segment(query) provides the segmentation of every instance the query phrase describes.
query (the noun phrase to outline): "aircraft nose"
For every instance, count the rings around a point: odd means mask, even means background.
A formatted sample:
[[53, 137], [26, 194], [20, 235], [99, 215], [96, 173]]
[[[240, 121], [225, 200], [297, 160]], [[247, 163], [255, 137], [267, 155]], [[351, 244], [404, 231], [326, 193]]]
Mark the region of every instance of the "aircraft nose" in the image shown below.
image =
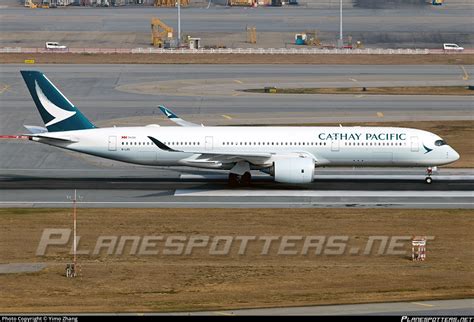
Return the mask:
[[452, 163], [453, 162], [459, 160], [460, 156], [455, 150], [451, 148], [451, 151], [449, 151], [448, 157]]

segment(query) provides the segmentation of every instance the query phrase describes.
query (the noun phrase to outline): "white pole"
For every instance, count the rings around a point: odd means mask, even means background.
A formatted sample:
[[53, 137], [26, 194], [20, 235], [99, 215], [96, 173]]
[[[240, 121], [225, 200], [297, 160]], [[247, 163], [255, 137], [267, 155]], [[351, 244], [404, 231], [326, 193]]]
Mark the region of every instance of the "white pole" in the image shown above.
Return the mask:
[[181, 25], [180, 8], [180, 4], [181, 0], [177, 0], [178, 6], [178, 26], [177, 41], [178, 47], [180, 46], [181, 34]]
[[340, 0], [340, 40], [344, 39], [343, 38], [342, 25], [342, 0]]
[[340, 0], [340, 19], [339, 34], [338, 47], [341, 48], [343, 47], [343, 39], [342, 22], [342, 0]]
[[74, 195], [73, 203], [74, 211], [73, 209], [74, 219], [74, 243], [73, 247], [74, 257], [74, 267], [75, 271], [77, 268], [76, 263], [77, 265], [76, 249], [77, 251], [77, 244], [76, 225], [76, 220], [77, 222], [76, 215], [76, 208], [77, 192], [75, 188]]

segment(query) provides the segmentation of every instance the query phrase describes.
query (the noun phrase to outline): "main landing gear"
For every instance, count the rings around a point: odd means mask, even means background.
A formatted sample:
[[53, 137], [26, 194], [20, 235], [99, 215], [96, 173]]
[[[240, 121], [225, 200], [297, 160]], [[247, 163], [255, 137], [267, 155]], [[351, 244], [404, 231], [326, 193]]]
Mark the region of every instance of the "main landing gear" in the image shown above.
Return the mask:
[[433, 169], [430, 167], [429, 166], [426, 170], [426, 174], [425, 181], [426, 184], [430, 184], [434, 181], [433, 180], [431, 176], [433, 173]]
[[250, 186], [251, 182], [251, 176], [250, 172], [246, 172], [242, 175], [240, 175], [233, 173], [229, 173], [229, 180], [228, 178], [229, 185], [234, 187], [241, 186]]

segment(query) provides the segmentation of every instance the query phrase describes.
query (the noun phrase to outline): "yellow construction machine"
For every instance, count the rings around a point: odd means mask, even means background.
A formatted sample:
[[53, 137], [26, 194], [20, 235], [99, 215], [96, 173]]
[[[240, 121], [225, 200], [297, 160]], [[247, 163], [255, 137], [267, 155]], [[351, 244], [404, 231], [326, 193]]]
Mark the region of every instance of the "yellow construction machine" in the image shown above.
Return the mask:
[[165, 41], [170, 41], [173, 37], [173, 28], [168, 26], [159, 19], [157, 18], [152, 18], [151, 21], [151, 30], [152, 34], [151, 43], [153, 46], [160, 47], [160, 48], [164, 47]]
[[[173, 7], [175, 6], [177, 1], [175, 0], [154, 0], [154, 6], [159, 7]], [[180, 5], [183, 7], [188, 6], [190, 1], [191, 0], [180, 0]]]
[[38, 7], [37, 4], [36, 4], [31, 0], [25, 0], [24, 6], [29, 8], [33, 9]]

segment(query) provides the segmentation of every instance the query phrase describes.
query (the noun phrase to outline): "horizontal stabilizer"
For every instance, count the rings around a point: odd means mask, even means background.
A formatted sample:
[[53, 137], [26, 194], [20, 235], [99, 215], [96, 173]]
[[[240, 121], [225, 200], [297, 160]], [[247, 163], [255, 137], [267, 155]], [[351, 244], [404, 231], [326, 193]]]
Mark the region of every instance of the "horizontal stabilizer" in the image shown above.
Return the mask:
[[29, 125], [24, 125], [25, 128], [33, 134], [45, 133], [49, 131], [45, 128], [45, 127]]
[[79, 141], [66, 137], [58, 137], [52, 136], [45, 134], [35, 134], [31, 135], [26, 135], [34, 140], [34, 138], [52, 140], [57, 141], [74, 143]]

